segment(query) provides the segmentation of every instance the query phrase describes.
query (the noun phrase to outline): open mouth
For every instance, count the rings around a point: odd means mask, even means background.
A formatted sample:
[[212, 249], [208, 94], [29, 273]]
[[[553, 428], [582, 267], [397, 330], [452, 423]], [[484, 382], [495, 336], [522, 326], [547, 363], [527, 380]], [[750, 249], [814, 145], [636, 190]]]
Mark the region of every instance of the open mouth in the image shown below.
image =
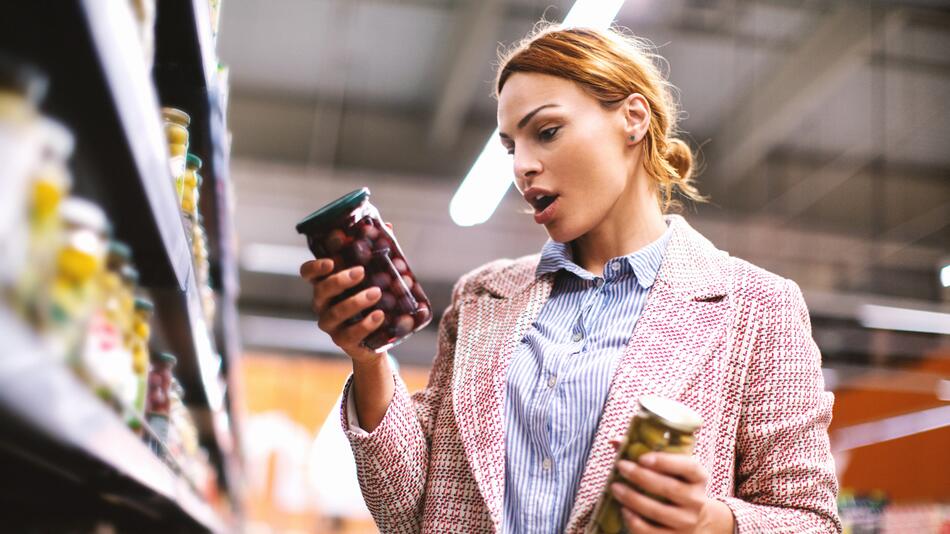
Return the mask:
[[536, 211], [537, 212], [542, 212], [556, 200], [559, 195], [553, 195], [549, 196], [545, 195], [541, 196], [540, 195], [533, 200], [532, 199], [532, 204]]

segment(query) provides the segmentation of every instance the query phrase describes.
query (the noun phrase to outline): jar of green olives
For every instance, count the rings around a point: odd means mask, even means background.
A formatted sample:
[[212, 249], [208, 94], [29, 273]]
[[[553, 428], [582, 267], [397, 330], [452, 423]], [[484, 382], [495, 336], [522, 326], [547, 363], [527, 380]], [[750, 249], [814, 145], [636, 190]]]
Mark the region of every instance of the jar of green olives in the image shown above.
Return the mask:
[[356, 286], [348, 289], [330, 302], [331, 306], [371, 286], [381, 288], [381, 298], [371, 307], [345, 320], [344, 325], [354, 325], [377, 308], [385, 313], [383, 323], [362, 342], [365, 347], [380, 353], [406, 340], [409, 336], [425, 327], [432, 319], [430, 302], [410, 267], [394, 235], [384, 223], [377, 208], [369, 201], [370, 191], [364, 187], [346, 195], [310, 214], [295, 227], [298, 233], [305, 235], [309, 248], [316, 258], [332, 258], [334, 273], [356, 266], [364, 266], [365, 278]]
[[[695, 411], [678, 402], [658, 396], [649, 395], [639, 398], [640, 410], [631, 420], [623, 441], [618, 449], [614, 465], [593, 515], [593, 520], [587, 530], [588, 534], [617, 534], [625, 531], [621, 514], [621, 506], [614, 498], [609, 488], [614, 483], [623, 480], [615, 464], [621, 460], [637, 461], [641, 455], [652, 451], [680, 454], [692, 454], [695, 441], [695, 432], [702, 426], [702, 419]], [[655, 499], [666, 502], [664, 498], [643, 492]]]

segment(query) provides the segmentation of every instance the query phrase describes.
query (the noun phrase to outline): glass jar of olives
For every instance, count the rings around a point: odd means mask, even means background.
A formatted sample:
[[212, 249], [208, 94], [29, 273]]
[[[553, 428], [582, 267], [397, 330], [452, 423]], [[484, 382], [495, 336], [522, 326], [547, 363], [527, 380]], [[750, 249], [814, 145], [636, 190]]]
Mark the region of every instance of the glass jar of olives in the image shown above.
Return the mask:
[[[587, 530], [587, 534], [617, 534], [625, 531], [621, 514], [621, 506], [613, 497], [609, 489], [614, 482], [623, 480], [616, 467], [616, 463], [622, 459], [636, 462], [642, 454], [653, 451], [681, 454], [692, 454], [695, 441], [695, 432], [702, 426], [702, 419], [695, 411], [678, 402], [658, 396], [649, 395], [639, 398], [640, 410], [631, 420], [623, 441], [618, 449], [615, 464], [609, 476], [604, 490], [594, 511], [593, 520]], [[664, 502], [664, 498], [643, 492], [653, 498]]]
[[358, 285], [347, 290], [330, 302], [331, 306], [372, 286], [378, 286], [382, 291], [381, 298], [372, 306], [345, 321], [345, 325], [355, 324], [377, 309], [382, 310], [385, 315], [382, 325], [364, 340], [363, 345], [379, 354], [399, 344], [431, 321], [431, 304], [412, 271], [393, 234], [383, 222], [377, 208], [369, 202], [370, 190], [364, 187], [341, 197], [309, 215], [296, 226], [298, 233], [306, 235], [309, 248], [316, 258], [329, 258], [333, 260], [334, 273], [356, 266], [364, 266], [365, 276]]

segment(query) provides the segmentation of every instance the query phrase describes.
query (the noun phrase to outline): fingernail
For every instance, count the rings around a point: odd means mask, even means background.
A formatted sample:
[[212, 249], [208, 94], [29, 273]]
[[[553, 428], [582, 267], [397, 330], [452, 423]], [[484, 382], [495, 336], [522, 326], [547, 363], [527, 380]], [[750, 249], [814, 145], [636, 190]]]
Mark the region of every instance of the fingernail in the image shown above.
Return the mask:
[[655, 455], [651, 454], [645, 454], [639, 458], [639, 463], [646, 466], [650, 466], [654, 464], [656, 460]]
[[380, 288], [374, 286], [367, 291], [367, 297], [371, 299], [375, 299], [376, 297], [380, 296], [381, 292]]
[[622, 492], [623, 488], [622, 484], [618, 483], [613, 483], [611, 486], [611, 491], [616, 495]]
[[378, 322], [382, 320], [384, 316], [383, 312], [382, 312], [378, 310], [374, 311], [371, 315], [371, 320], [374, 322]]
[[357, 267], [353, 268], [350, 272], [350, 278], [354, 280], [358, 279], [363, 273], [363, 267]]
[[328, 259], [324, 259], [319, 262], [319, 268], [322, 270], [333, 267], [332, 266], [332, 260]]

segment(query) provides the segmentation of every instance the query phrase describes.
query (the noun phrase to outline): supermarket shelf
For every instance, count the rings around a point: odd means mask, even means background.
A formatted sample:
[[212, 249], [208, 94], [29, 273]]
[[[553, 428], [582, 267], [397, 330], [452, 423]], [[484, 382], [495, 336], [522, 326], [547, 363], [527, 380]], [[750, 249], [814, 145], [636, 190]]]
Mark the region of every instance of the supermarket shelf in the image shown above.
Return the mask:
[[204, 163], [202, 174], [205, 180], [200, 193], [201, 211], [206, 214], [205, 226], [208, 236], [212, 278], [216, 291], [236, 295], [237, 283], [230, 225], [231, 212], [228, 168], [229, 154], [228, 138], [222, 92], [227, 90], [226, 84], [218, 84], [217, 66], [210, 29], [208, 0], [172, 0], [159, 3], [156, 25], [157, 51], [154, 78], [163, 104], [183, 109], [192, 116], [189, 151], [201, 157]]
[[[143, 285], [169, 287], [184, 290], [191, 261], [189, 248], [184, 234], [169, 170], [156, 93], [149, 81], [128, 2], [75, 1], [68, 2], [16, 2], [5, 7], [0, 24], [0, 48], [38, 65], [47, 72], [51, 80], [49, 94], [42, 106], [44, 112], [65, 123], [76, 134], [76, 152], [71, 164], [76, 180], [74, 190], [78, 195], [93, 199], [105, 208], [115, 226], [116, 237], [132, 245], [136, 263], [141, 272]], [[50, 10], [55, 10], [58, 16], [50, 16]]]
[[[161, 348], [174, 352], [179, 359], [178, 376], [186, 389], [186, 401], [192, 409], [205, 406], [210, 421], [222, 421], [223, 382], [219, 374], [221, 364], [203, 317], [191, 257], [168, 164], [156, 90], [149, 77], [128, 2], [105, 2], [97, 0], [75, 0], [68, 2], [16, 2], [6, 7], [0, 22], [0, 48], [44, 68], [50, 78], [50, 92], [42, 106], [44, 112], [66, 124], [76, 134], [77, 146], [71, 165], [75, 179], [74, 193], [100, 203], [113, 223], [116, 237], [132, 246], [134, 262], [141, 272], [141, 283], [152, 295], [163, 335], [155, 340]], [[203, 443], [211, 448], [213, 457], [222, 458], [230, 449], [217, 440], [219, 428], [202, 428]]]
[[[192, 530], [226, 531], [227, 523], [192, 488], [189, 482], [177, 474], [148, 448], [107, 405], [95, 396], [65, 365], [52, 361], [44, 352], [36, 337], [4, 309], [0, 309], [0, 338], [4, 339], [5, 349], [0, 361], [0, 409], [4, 422], [0, 431], [0, 444], [4, 455], [12, 455], [22, 461], [13, 463], [1, 462], [11, 469], [63, 472], [65, 478], [79, 478], [83, 483], [77, 490], [87, 494], [91, 488], [102, 495], [121, 495], [127, 506], [144, 513], [141, 521], [153, 526], [156, 520], [170, 522], [178, 530], [188, 523]], [[22, 479], [19, 484], [25, 488], [30, 482]], [[4, 515], [15, 513], [8, 509]]]

